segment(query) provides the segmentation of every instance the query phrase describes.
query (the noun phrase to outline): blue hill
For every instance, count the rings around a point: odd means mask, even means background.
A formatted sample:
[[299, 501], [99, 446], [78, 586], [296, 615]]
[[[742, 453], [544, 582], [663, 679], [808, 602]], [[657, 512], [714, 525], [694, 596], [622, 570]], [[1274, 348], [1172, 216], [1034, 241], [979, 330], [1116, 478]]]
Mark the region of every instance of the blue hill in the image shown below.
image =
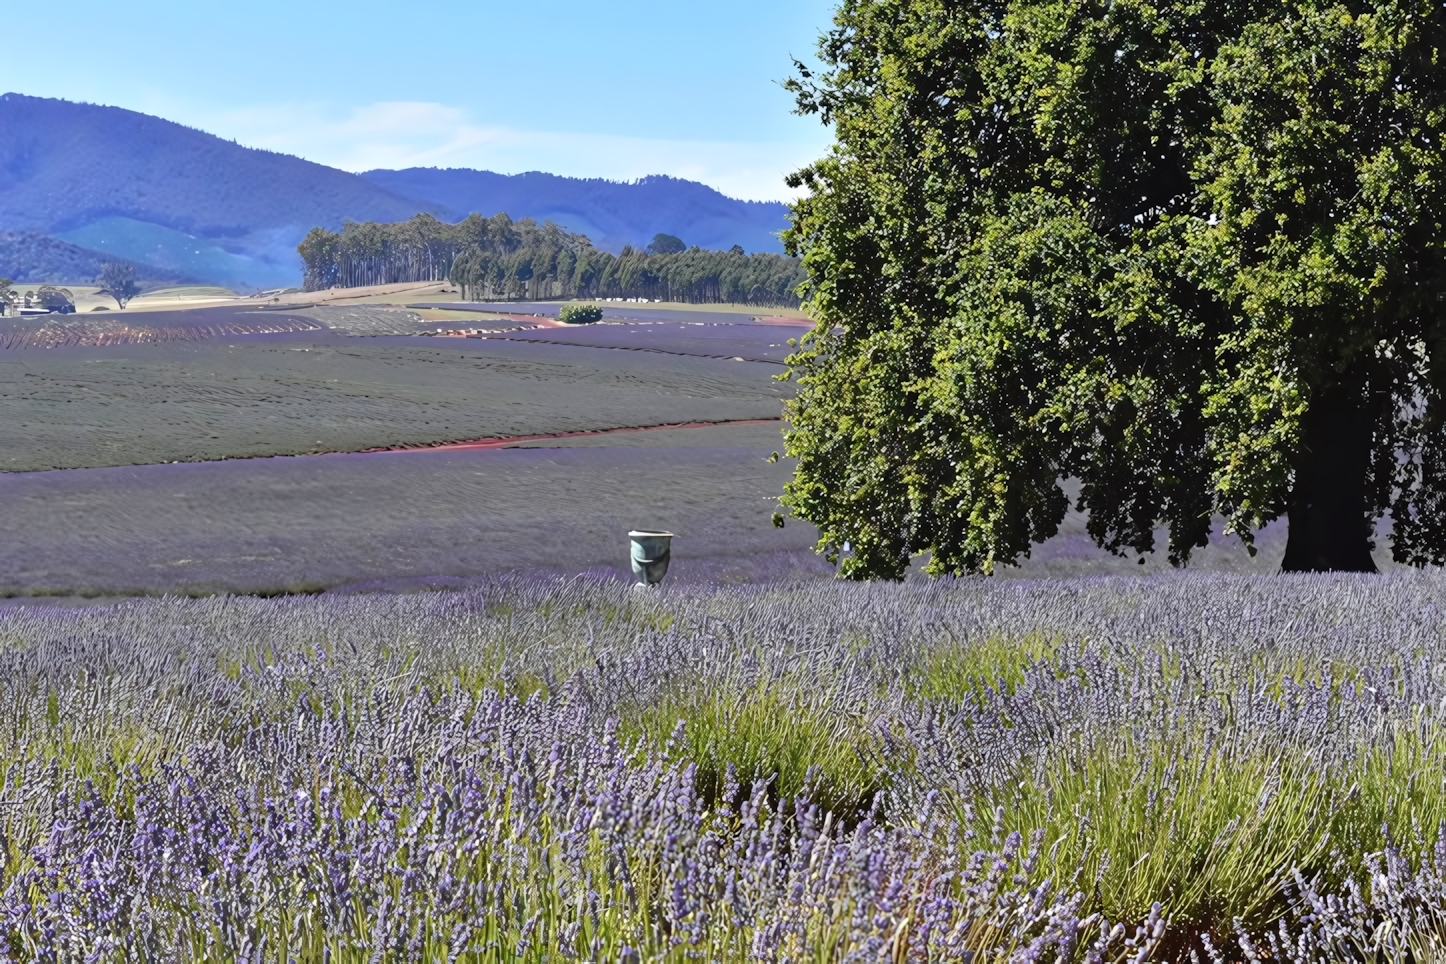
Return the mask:
[[0, 96], [0, 230], [55, 237], [85, 249], [155, 267], [158, 272], [232, 286], [264, 288], [300, 283], [301, 265], [294, 246], [313, 225], [339, 229], [344, 219], [400, 221], [423, 211], [454, 221], [473, 211], [555, 221], [614, 251], [624, 244], [644, 245], [660, 231], [708, 249], [740, 244], [748, 251], [780, 250], [775, 233], [784, 227], [784, 205], [733, 200], [699, 183], [654, 176], [631, 184], [530, 173], [510, 177], [482, 171], [421, 169], [353, 174], [284, 154], [249, 148], [173, 122], [127, 110], [9, 93]]

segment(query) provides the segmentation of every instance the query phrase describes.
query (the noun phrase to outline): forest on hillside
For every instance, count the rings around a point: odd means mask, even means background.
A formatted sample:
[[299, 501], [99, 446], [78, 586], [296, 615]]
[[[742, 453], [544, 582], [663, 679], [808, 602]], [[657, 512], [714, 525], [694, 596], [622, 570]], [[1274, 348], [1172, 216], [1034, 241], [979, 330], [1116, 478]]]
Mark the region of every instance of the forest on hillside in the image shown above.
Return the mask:
[[797, 290], [806, 277], [799, 260], [771, 253], [746, 254], [740, 246], [726, 251], [705, 251], [695, 247], [663, 253], [625, 247], [619, 255], [597, 250], [586, 236], [569, 232], [552, 222], [514, 221], [504, 213], [487, 218], [474, 214], [453, 225], [423, 213], [400, 223], [346, 222], [339, 233], [315, 227], [297, 247], [305, 265], [304, 288], [309, 291], [387, 283], [450, 280], [470, 299], [637, 298], [694, 303], [739, 303], [762, 306], [797, 306], [800, 300]]

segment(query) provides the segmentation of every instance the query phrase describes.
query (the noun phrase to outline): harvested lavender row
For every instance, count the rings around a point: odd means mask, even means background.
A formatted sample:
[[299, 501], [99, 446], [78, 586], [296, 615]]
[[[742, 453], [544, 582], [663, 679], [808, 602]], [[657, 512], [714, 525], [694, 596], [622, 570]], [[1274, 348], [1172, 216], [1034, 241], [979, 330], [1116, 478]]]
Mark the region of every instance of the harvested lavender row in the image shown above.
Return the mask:
[[84, 319], [67, 322], [44, 321], [38, 327], [24, 328], [13, 324], [0, 333], [0, 350], [47, 349], [61, 347], [87, 347], [155, 344], [169, 342], [192, 342], [218, 337], [324, 331], [323, 325], [286, 317], [278, 322], [247, 324], [230, 323], [203, 325], [158, 326], [154, 325], [128, 325], [121, 321]]
[[1446, 926], [1446, 782], [1441, 768], [1446, 578], [1410, 573], [1381, 577], [1217, 577], [1011, 583], [969, 580], [887, 586], [808, 584], [634, 592], [610, 582], [505, 580], [459, 594], [138, 601], [95, 611], [16, 610], [0, 614], [0, 823], [6, 858], [0, 889], [0, 956], [10, 960], [1181, 960], [1418, 960], [1442, 950]]

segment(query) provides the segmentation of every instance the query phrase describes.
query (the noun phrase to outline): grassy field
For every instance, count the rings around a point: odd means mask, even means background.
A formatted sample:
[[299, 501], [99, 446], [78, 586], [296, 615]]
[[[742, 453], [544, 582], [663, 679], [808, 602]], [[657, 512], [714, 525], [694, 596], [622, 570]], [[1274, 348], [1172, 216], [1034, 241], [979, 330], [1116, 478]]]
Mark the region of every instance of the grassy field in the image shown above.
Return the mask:
[[301, 335], [268, 339], [227, 339], [132, 346], [0, 353], [0, 401], [7, 416], [0, 424], [0, 465], [10, 472], [338, 451], [460, 440], [697, 421], [778, 417], [789, 386], [771, 380], [778, 366], [675, 354], [605, 351], [569, 346], [466, 339], [353, 339]]
[[[781, 531], [769, 521], [789, 466], [763, 461], [782, 446], [778, 424], [554, 441], [552, 452], [411, 452], [401, 455], [335, 455], [320, 459], [272, 458], [681, 423], [777, 419], [791, 386], [778, 382], [784, 332], [765, 326], [597, 326], [623, 338], [616, 346], [591, 329], [535, 340], [515, 320], [468, 312], [459, 319], [367, 304], [341, 303], [265, 310], [259, 305], [3, 319], [0, 333], [0, 487], [11, 510], [1, 519], [0, 598], [113, 597], [136, 593], [299, 592], [361, 584], [399, 588], [452, 584], [503, 570], [574, 572], [626, 568], [625, 532], [640, 525], [668, 527], [680, 535], [675, 579], [755, 579], [828, 570], [810, 551], [814, 531], [800, 523]], [[417, 337], [462, 326], [502, 338]]]
[[884, 586], [796, 583], [640, 593], [596, 579], [499, 581], [464, 593], [141, 601], [101, 610], [0, 612], [0, 947], [19, 960], [933, 961], [1439, 960], [1446, 943], [1446, 783], [1441, 776], [1446, 582], [1437, 574], [1378, 577], [1190, 577], [1021, 583], [980, 580]]

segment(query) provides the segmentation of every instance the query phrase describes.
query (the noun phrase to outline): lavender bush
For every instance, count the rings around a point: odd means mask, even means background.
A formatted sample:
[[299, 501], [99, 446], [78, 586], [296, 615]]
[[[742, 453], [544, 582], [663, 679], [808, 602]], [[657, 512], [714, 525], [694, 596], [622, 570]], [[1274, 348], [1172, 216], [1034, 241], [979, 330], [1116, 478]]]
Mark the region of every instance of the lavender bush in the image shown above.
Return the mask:
[[504, 580], [465, 593], [277, 599], [146, 600], [90, 611], [15, 610], [0, 614], [0, 958], [19, 961], [801, 960], [822, 961], [1426, 960], [1446, 955], [1446, 776], [1442, 770], [1446, 577], [1410, 573], [1389, 576], [1243, 577], [696, 588], [639, 594], [609, 582]]

